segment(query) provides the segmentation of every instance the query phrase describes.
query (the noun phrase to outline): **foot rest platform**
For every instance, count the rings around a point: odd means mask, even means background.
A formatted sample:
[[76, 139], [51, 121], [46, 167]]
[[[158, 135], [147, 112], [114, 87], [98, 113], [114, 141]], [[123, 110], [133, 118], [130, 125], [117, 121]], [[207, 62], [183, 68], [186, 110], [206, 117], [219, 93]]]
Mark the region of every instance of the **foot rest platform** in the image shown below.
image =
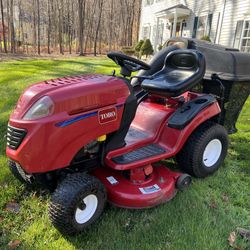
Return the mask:
[[111, 159], [111, 160], [117, 164], [128, 164], [137, 161], [152, 157], [158, 155], [162, 154], [166, 152], [166, 150], [156, 144], [149, 144], [149, 145], [142, 147], [130, 152], [126, 153], [122, 155], [117, 156]]

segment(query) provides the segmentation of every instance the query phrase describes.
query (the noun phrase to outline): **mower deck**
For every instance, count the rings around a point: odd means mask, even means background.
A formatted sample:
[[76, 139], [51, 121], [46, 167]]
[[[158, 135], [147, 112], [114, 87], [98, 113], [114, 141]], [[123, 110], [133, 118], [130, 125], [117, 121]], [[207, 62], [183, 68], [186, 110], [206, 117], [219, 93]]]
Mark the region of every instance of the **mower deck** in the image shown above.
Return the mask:
[[[176, 195], [177, 191], [175, 185], [178, 178], [181, 174], [174, 172], [170, 170], [166, 166], [161, 165], [154, 168], [153, 172], [143, 181], [135, 181], [130, 173], [130, 178], [125, 177], [123, 172], [114, 170], [110, 168], [97, 168], [92, 174], [98, 178], [105, 186], [107, 190], [108, 197], [108, 201], [115, 206], [134, 209], [147, 208], [155, 206], [168, 201]], [[133, 175], [140, 175], [139, 171]]]

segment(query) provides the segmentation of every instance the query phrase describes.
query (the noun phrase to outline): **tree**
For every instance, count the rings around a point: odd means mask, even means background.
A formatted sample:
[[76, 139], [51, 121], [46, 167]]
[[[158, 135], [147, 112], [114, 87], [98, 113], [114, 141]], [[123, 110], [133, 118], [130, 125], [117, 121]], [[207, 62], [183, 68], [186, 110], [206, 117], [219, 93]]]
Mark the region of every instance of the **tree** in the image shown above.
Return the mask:
[[14, 53], [16, 52], [15, 35], [14, 20], [14, 15], [13, 0], [10, 0], [10, 22], [11, 38], [11, 52]]
[[141, 51], [141, 55], [146, 55], [146, 57], [149, 57], [147, 56], [153, 54], [153, 49], [150, 39], [146, 39], [142, 45], [141, 48], [140, 53]]
[[58, 7], [59, 14], [58, 21], [58, 32], [59, 42], [59, 46], [60, 54], [64, 54], [63, 45], [63, 26], [62, 28], [63, 22], [63, 5], [62, 0], [59, 0]]
[[36, 22], [37, 24], [36, 19], [36, 1], [34, 0], [32, 1], [33, 13], [33, 46], [36, 52], [37, 35], [37, 31], [36, 26], [37, 28]]
[[99, 7], [99, 12], [97, 24], [95, 35], [94, 44], [94, 56], [98, 55], [97, 54], [96, 48], [97, 46], [97, 40], [99, 33], [100, 26], [102, 14], [103, 8], [103, 4], [104, 0], [99, 0], [98, 9]]
[[6, 39], [5, 26], [4, 17], [3, 6], [3, 2], [4, 1], [0, 0], [1, 13], [2, 21], [3, 38], [4, 50], [6, 54], [7, 52], [7, 48]]
[[47, 51], [49, 55], [51, 53], [50, 49], [51, 35], [51, 3], [53, 4], [52, 0], [48, 0], [47, 5], [48, 20], [47, 35]]
[[38, 25], [37, 23], [38, 31], [37, 33], [38, 37], [38, 53], [40, 56], [40, 45], [41, 43], [40, 38], [41, 40], [40, 33], [41, 33], [40, 26], [40, 0], [37, 0], [37, 21]]
[[82, 56], [84, 55], [83, 48], [83, 44], [84, 36], [83, 38], [84, 30], [84, 26], [85, 4], [86, 4], [85, 0], [78, 0], [78, 7], [79, 23], [79, 46], [80, 54], [78, 55]]
[[42, 48], [47, 47], [46, 52], [49, 54], [53, 52], [62, 54], [66, 52], [72, 53], [74, 51], [83, 55], [91, 51], [95, 55], [100, 54], [104, 51], [120, 49], [123, 47], [130, 47], [137, 41], [141, 0], [42, 0], [0, 0], [0, 25], [5, 27], [5, 43], [7, 51], [15, 52], [17, 45], [17, 41], [23, 44], [23, 52], [30, 53], [28, 52], [42, 53]]

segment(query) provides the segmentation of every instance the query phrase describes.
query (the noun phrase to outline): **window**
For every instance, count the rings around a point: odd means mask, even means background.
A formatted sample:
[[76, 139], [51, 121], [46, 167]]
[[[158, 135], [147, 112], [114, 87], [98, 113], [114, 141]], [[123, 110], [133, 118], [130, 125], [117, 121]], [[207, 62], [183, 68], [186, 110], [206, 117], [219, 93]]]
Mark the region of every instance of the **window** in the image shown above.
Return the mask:
[[192, 36], [193, 38], [197, 38], [199, 39], [203, 37], [204, 36], [210, 36], [212, 21], [213, 14], [209, 14], [207, 15], [198, 17], [198, 16], [195, 17], [194, 22], [193, 34]]
[[142, 30], [142, 39], [144, 40], [150, 38], [150, 33], [151, 29], [150, 25], [146, 25], [148, 26], [144, 26]]
[[244, 27], [242, 35], [241, 47], [241, 51], [246, 52], [250, 52], [250, 20], [248, 20], [244, 22]]

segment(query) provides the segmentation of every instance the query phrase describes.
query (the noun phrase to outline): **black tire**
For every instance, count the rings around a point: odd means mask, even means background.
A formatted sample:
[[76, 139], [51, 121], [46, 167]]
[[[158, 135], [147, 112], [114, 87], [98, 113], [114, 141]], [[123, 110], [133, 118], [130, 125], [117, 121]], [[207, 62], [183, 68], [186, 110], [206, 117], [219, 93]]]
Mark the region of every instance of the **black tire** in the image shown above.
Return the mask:
[[[227, 154], [228, 144], [228, 135], [226, 129], [222, 126], [211, 121], [205, 123], [200, 126], [192, 133], [182, 149], [176, 157], [177, 162], [181, 168], [181, 169], [190, 174], [196, 177], [203, 178], [216, 172], [220, 166], [224, 161]], [[206, 159], [203, 159], [203, 155], [208, 145], [211, 141], [215, 141], [221, 145], [221, 149], [217, 159], [215, 156], [216, 161], [210, 166], [206, 166], [205, 163]]]
[[192, 179], [190, 175], [186, 174], [181, 174], [183, 175], [179, 176], [176, 182], [176, 188], [180, 190], [181, 191], [183, 191], [189, 187], [192, 181]]
[[27, 174], [20, 168], [22, 167], [17, 167], [15, 163], [11, 160], [9, 160], [8, 163], [9, 168], [14, 177], [22, 183], [25, 184], [31, 185], [31, 181], [29, 177], [25, 175]]
[[[61, 233], [66, 235], [70, 235], [82, 232], [100, 216], [105, 206], [107, 198], [106, 190], [103, 184], [96, 178], [92, 176], [81, 173], [76, 173], [68, 176], [61, 182], [57, 188], [52, 196], [51, 202], [49, 206], [49, 217], [54, 225]], [[90, 218], [86, 221], [82, 222], [77, 221], [77, 214], [78, 208], [84, 212], [88, 207], [93, 205], [86, 205], [83, 200], [87, 197], [96, 197], [97, 203], [96, 207], [94, 208], [93, 213]]]

